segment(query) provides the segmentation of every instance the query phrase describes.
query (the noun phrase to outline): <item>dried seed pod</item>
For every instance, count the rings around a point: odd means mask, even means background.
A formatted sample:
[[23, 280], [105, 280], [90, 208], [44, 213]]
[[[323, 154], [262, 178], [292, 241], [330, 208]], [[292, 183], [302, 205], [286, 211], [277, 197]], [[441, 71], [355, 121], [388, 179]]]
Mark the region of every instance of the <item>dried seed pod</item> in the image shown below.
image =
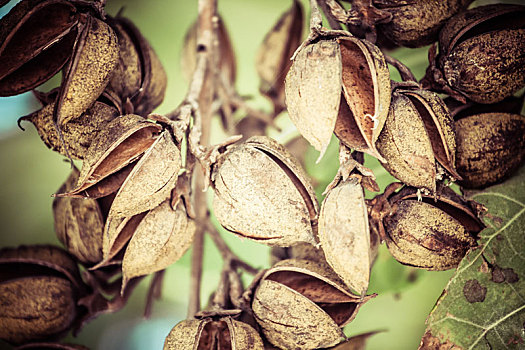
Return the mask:
[[181, 158], [180, 151], [174, 141], [168, 130], [162, 132], [133, 168], [120, 187], [113, 202], [109, 213], [109, 217], [129, 217], [154, 208], [170, 196], [172, 190], [175, 186], [181, 166]]
[[19, 94], [28, 91], [45, 82], [58, 72], [67, 61], [71, 54], [77, 34], [77, 25], [79, 17], [75, 7], [68, 1], [44, 0], [25, 0], [20, 2], [6, 15], [0, 21], [0, 81], [0, 96], [7, 96]]
[[502, 180], [508, 176], [519, 167], [525, 157], [525, 117], [517, 114], [503, 113], [485, 113], [467, 117], [456, 121], [457, 144], [457, 155], [456, 166], [463, 179], [460, 185], [471, 188], [480, 188]]
[[252, 303], [252, 310], [266, 338], [275, 346], [285, 349], [312, 349], [333, 346], [341, 342], [344, 336], [341, 328], [355, 317], [357, 311], [361, 304], [368, 300], [373, 296], [360, 297], [352, 294], [334, 272], [326, 265], [306, 260], [294, 260], [281, 261], [265, 273], [255, 292]]
[[467, 98], [479, 103], [494, 103], [502, 100], [525, 86], [525, 6], [502, 4], [477, 7], [459, 14], [448, 21], [440, 35], [440, 52], [436, 61], [431, 60], [432, 67], [427, 71], [426, 79], [454, 97], [460, 99]]
[[350, 148], [368, 153], [377, 158], [384, 161], [376, 148], [375, 144], [385, 123], [388, 114], [391, 96], [391, 88], [389, 71], [384, 56], [378, 47], [367, 41], [352, 37], [342, 37], [337, 40], [340, 45], [342, 64], [342, 85], [345, 101], [341, 101], [339, 114], [336, 122], [334, 131], [336, 135], [344, 144]]
[[114, 32], [108, 24], [90, 16], [86, 16], [82, 32], [79, 37], [69, 63], [63, 77], [63, 81], [59, 91], [55, 108], [56, 122], [61, 126], [76, 118], [80, 117], [94, 102], [102, 93], [109, 81], [112, 72], [119, 60], [119, 49], [118, 40]]
[[[84, 161], [76, 188], [65, 195], [77, 195], [82, 196], [85, 192], [113, 174], [118, 175], [131, 171], [131, 168], [126, 168], [132, 163], [140, 157], [155, 141], [158, 133], [162, 128], [158, 125], [148, 121], [141, 117], [136, 115], [124, 115], [113, 120], [104, 127], [93, 140], [84, 158]], [[97, 192], [99, 196], [106, 196], [108, 191], [96, 190], [91, 193], [88, 197], [95, 197], [93, 192]], [[110, 187], [113, 191], [119, 188], [127, 175], [123, 178], [119, 176], [120, 182], [116, 188]]]
[[213, 205], [215, 215], [223, 227], [236, 234], [269, 245], [288, 246], [303, 242], [315, 244], [314, 233], [316, 229], [318, 206], [313, 189], [298, 162], [278, 143], [267, 137], [252, 137], [244, 143], [233, 148], [223, 155], [214, 166], [211, 178], [215, 193]]
[[266, 35], [256, 55], [256, 64], [257, 72], [261, 80], [259, 89], [262, 94], [270, 99], [274, 105], [274, 110], [276, 114], [285, 109], [284, 92], [284, 79], [291, 65], [290, 58], [293, 54], [299, 45], [302, 37], [303, 25], [303, 8], [299, 1], [294, 0], [290, 9], [283, 14]]
[[[86, 198], [87, 199], [56, 197], [53, 201], [53, 209], [55, 229], [58, 239], [65, 245], [66, 249], [80, 261], [87, 264], [93, 264], [99, 262], [102, 258], [102, 241], [104, 225], [104, 219], [99, 205], [96, 199]], [[67, 180], [58, 190], [59, 193], [68, 192], [76, 185], [79, 174], [78, 170], [74, 168]]]
[[320, 158], [324, 153], [329, 143], [336, 124], [341, 98], [342, 60], [339, 44], [334, 40], [322, 40], [304, 47], [298, 52], [286, 77], [285, 86], [286, 103], [290, 118], [300, 132], [312, 145], [316, 150], [320, 151]]
[[430, 270], [445, 270], [456, 267], [470, 248], [475, 245], [474, 237], [483, 227], [470, 205], [451, 190], [446, 188], [435, 198], [423, 194], [421, 202], [417, 198], [417, 191], [413, 188], [405, 188], [389, 200], [394, 209], [392, 213], [383, 219], [386, 232], [385, 241], [390, 252], [400, 263]]
[[331, 190], [324, 199], [319, 217], [319, 228], [318, 237], [328, 263], [346, 284], [350, 288], [360, 294], [365, 294], [369, 283], [370, 270], [375, 256], [370, 241], [370, 232], [367, 208], [364, 199], [364, 193], [359, 180], [353, 176], [346, 181], [340, 184]]
[[18, 344], [62, 335], [72, 326], [77, 314], [76, 300], [83, 287], [79, 272], [75, 263], [67, 253], [57, 247], [49, 246], [23, 246], [16, 248], [5, 248], [0, 251], [0, 265], [3, 272], [0, 281], [0, 302], [3, 306], [0, 312], [0, 338], [14, 344]]
[[86, 347], [78, 344], [62, 343], [39, 342], [37, 342], [39, 343], [35, 343], [25, 344], [16, 348], [15, 350], [71, 350], [90, 350]]
[[136, 229], [126, 249], [122, 264], [122, 272], [123, 276], [122, 289], [131, 278], [152, 273], [164, 269], [181, 258], [186, 251], [191, 246], [195, 230], [195, 222], [187, 216], [184, 206], [180, 201], [176, 209], [171, 209], [170, 200], [166, 200], [158, 206], [147, 213]]
[[167, 75], [157, 55], [149, 43], [142, 35], [138, 29], [129, 19], [122, 17], [118, 17], [111, 20], [110, 23], [116, 32], [119, 39], [120, 51], [120, 61], [112, 75], [107, 90], [111, 90], [110, 94], [116, 95], [124, 110], [128, 100], [133, 107], [133, 113], [145, 116], [152, 112], [163, 101], [167, 83]]
[[216, 320], [210, 318], [187, 320], [182, 321], [173, 328], [165, 339], [164, 350], [179, 350], [194, 349], [211, 350], [215, 349], [234, 350], [264, 350], [263, 343], [259, 335], [252, 327], [245, 323], [236, 320], [230, 317], [223, 317]]
[[419, 47], [430, 44], [438, 39], [439, 31], [448, 19], [466, 8], [474, 0], [421, 0], [417, 1], [397, 0], [373, 0], [374, 5], [383, 11], [386, 11], [392, 15], [391, 21], [377, 25], [378, 36], [383, 36], [398, 45], [409, 47]]
[[383, 165], [392, 175], [408, 185], [435, 191], [436, 185], [436, 160], [455, 178], [460, 178], [454, 167], [456, 147], [453, 121], [444, 103], [435, 93], [421, 90], [398, 90], [393, 93], [393, 99], [387, 121], [377, 143], [377, 148], [386, 161]]
[[[61, 129], [62, 138], [64, 142], [62, 143], [57, 133], [55, 125], [53, 121], [53, 111], [55, 103], [48, 104], [48, 105], [26, 117], [21, 118], [20, 120], [28, 120], [34, 125], [42, 140], [47, 147], [65, 156], [69, 154], [72, 159], [84, 159], [88, 149], [94, 139], [107, 123], [117, 117], [118, 113], [116, 109], [101, 102], [96, 101], [80, 118], [75, 119], [64, 125]], [[67, 154], [64, 148], [64, 143], [67, 148]]]

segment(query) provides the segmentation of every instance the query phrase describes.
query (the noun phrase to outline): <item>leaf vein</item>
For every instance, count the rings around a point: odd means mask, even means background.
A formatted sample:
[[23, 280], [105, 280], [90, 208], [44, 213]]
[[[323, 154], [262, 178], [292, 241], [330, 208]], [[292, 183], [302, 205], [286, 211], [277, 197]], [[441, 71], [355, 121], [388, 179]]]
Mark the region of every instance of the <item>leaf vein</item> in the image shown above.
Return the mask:
[[505, 199], [519, 205], [523, 207], [525, 207], [525, 203], [523, 203], [513, 198], [500, 193], [494, 192], [482, 192], [484, 193], [479, 193], [472, 196], [473, 199], [480, 196], [487, 195], [504, 198]]

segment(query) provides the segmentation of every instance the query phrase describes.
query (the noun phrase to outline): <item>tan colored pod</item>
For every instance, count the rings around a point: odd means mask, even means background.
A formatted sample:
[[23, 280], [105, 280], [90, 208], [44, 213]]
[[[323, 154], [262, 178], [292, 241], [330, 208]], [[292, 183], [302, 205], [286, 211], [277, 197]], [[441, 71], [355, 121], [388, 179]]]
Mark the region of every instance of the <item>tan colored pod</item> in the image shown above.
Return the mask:
[[322, 40], [304, 47], [298, 52], [288, 72], [285, 82], [285, 89], [286, 103], [290, 118], [300, 132], [320, 154], [320, 159], [327, 148], [333, 133], [339, 111], [339, 107], [341, 99], [341, 84], [342, 74], [341, 51], [338, 43], [334, 40]]
[[311, 261], [294, 259], [281, 261], [266, 272], [256, 290], [252, 302], [252, 310], [266, 338], [275, 346], [285, 349], [314, 349], [332, 346], [341, 342], [344, 335], [341, 328], [355, 317], [357, 310], [361, 304], [369, 300], [373, 296], [368, 296], [361, 298], [351, 293], [340, 279], [327, 265]]
[[164, 350], [186, 350], [190, 349], [199, 350], [212, 350], [216, 349], [231, 350], [264, 350], [263, 343], [258, 333], [252, 327], [245, 323], [236, 320], [230, 317], [223, 317], [216, 320], [211, 318], [207, 318], [200, 320], [184, 320], [177, 324], [170, 332], [166, 338], [164, 345]]
[[387, 234], [386, 241], [390, 253], [402, 264], [423, 268], [429, 270], [445, 270], [456, 267], [463, 258], [469, 248], [475, 245], [475, 241], [464, 225], [444, 211], [430, 204], [414, 200], [403, 200], [398, 203], [394, 215], [385, 217], [384, 221]]
[[406, 184], [420, 188], [435, 189], [435, 181], [436, 175], [434, 153], [424, 124], [420, 117], [417, 109], [407, 96], [394, 92], [389, 114], [384, 127], [376, 145], [381, 155], [386, 159], [387, 163], [382, 164], [392, 175]]
[[370, 240], [370, 232], [367, 208], [364, 198], [364, 193], [359, 180], [351, 176], [347, 181], [340, 184], [331, 190], [324, 199], [319, 217], [319, 226], [318, 237], [327, 262], [346, 284], [350, 288], [358, 294], [365, 294], [368, 287], [371, 267], [374, 257], [374, 253]]
[[517, 114], [503, 113], [484, 113], [470, 116], [456, 121], [456, 129], [458, 146], [456, 164], [458, 171], [464, 179], [460, 185], [471, 188], [480, 188], [501, 181], [519, 167], [525, 157], [525, 117]]
[[237, 235], [270, 245], [288, 246], [303, 242], [315, 244], [314, 232], [316, 228], [318, 207], [313, 189], [300, 165], [281, 145], [267, 137], [252, 137], [245, 142], [231, 149], [223, 155], [213, 167], [212, 180], [214, 191], [213, 207], [215, 215], [223, 227]]

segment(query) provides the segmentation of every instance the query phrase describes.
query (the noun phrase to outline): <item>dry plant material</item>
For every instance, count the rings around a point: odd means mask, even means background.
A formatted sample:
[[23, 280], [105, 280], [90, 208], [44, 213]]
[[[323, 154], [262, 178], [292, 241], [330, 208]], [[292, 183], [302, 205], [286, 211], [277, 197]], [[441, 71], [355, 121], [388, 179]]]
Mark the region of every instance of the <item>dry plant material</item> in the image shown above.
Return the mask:
[[343, 340], [344, 334], [340, 329], [354, 318], [360, 305], [370, 299], [372, 295], [362, 298], [351, 293], [329, 266], [311, 261], [294, 259], [281, 261], [265, 273], [256, 289], [252, 303], [253, 313], [267, 340], [277, 347], [287, 349], [317, 349], [336, 345]]
[[365, 295], [369, 283], [370, 271], [375, 255], [370, 239], [370, 232], [367, 208], [365, 203], [363, 189], [359, 180], [355, 177], [351, 177], [346, 181], [341, 183], [330, 191], [324, 199], [319, 217], [319, 230], [318, 237], [327, 261], [333, 269], [349, 287], [360, 295]]
[[[104, 218], [101, 209], [97, 200], [89, 198], [84, 199], [63, 197], [56, 197], [53, 201], [53, 209], [55, 230], [58, 238], [64, 245], [68, 251], [81, 262], [89, 265], [99, 262], [102, 258], [102, 242], [104, 226]], [[74, 188], [78, 180], [79, 172], [75, 167], [67, 180], [58, 190], [59, 193], [67, 192]]]
[[298, 52], [286, 77], [285, 84], [286, 103], [290, 118], [300, 132], [320, 154], [321, 158], [329, 144], [337, 119], [341, 97], [342, 62], [339, 44], [334, 40], [321, 40], [304, 47]]
[[378, 225], [384, 225], [384, 230], [379, 228], [390, 252], [400, 263], [430, 270], [444, 270], [455, 268], [470, 248], [476, 245], [475, 240], [476, 234], [484, 228], [476, 215], [473, 203], [464, 200], [449, 188], [444, 187], [436, 197], [420, 194], [422, 200], [418, 200], [418, 193], [415, 188], [405, 187], [398, 193], [388, 198], [388, 204], [380, 222], [374, 222]]
[[118, 63], [119, 55], [118, 39], [109, 25], [98, 19], [87, 15], [83, 28], [75, 45], [72, 56], [63, 76], [63, 81], [60, 89], [55, 108], [55, 122], [62, 126], [71, 120], [80, 117], [94, 102], [100, 95], [108, 83], [112, 72]]
[[525, 117], [521, 115], [508, 113], [485, 113], [468, 116], [455, 122], [457, 137], [457, 155], [456, 166], [463, 179], [460, 184], [469, 188], [477, 188], [484, 187], [502, 180], [509, 176], [522, 162], [525, 157]]
[[90, 350], [87, 347], [77, 344], [63, 343], [41, 342], [37, 342], [35, 343], [25, 344], [16, 348], [16, 350]]
[[474, 0], [418, 0], [414, 1], [398, 0], [372, 0], [374, 6], [382, 11], [391, 14], [391, 20], [386, 23], [381, 23], [377, 25], [378, 35], [398, 45], [408, 47], [421, 47], [435, 42], [438, 38], [439, 31], [448, 19], [465, 9]]
[[[30, 121], [34, 125], [42, 140], [48, 148], [65, 156], [69, 155], [72, 159], [84, 159], [89, 148], [93, 140], [106, 124], [118, 116], [117, 110], [113, 107], [108, 105], [103, 102], [96, 101], [93, 105], [85, 111], [81, 117], [70, 121], [61, 127], [62, 142], [55, 126], [53, 119], [54, 102], [47, 105], [38, 111], [20, 119]], [[67, 147], [67, 152], [65, 146]]]
[[298, 162], [288, 153], [284, 147], [268, 137], [252, 137], [244, 143], [232, 148], [223, 155], [214, 166], [211, 178], [215, 194], [213, 201], [214, 213], [223, 227], [237, 235], [270, 245], [288, 246], [301, 242], [315, 243], [314, 235], [316, 230], [318, 206], [313, 189]]
[[145, 116], [152, 112], [163, 100], [167, 83], [167, 78], [166, 73], [157, 55], [149, 43], [142, 35], [136, 26], [129, 20], [123, 17], [117, 17], [109, 21], [118, 38], [120, 49], [120, 58], [118, 63], [107, 86], [106, 93], [111, 96], [124, 113], [134, 113], [140, 115]]
[[[92, 142], [86, 154], [77, 185], [75, 189], [67, 193], [67, 195], [82, 195], [92, 187], [96, 185], [111, 175], [116, 174], [130, 164], [138, 159], [155, 141], [158, 133], [162, 129], [159, 125], [147, 121], [142, 117], [135, 115], [127, 115], [116, 118], [105, 127]], [[97, 190], [97, 192], [107, 195], [107, 191]], [[93, 196], [88, 194], [88, 198]]]
[[28, 91], [45, 82], [58, 72], [65, 64], [70, 56], [76, 39], [79, 16], [75, 7], [68, 1], [47, 1], [25, 0], [20, 2], [7, 14], [0, 21], [0, 79], [0, 96], [9, 96], [19, 94]]
[[344, 101], [341, 101], [339, 114], [335, 126], [335, 134], [347, 147], [368, 153], [377, 158], [384, 161], [376, 148], [375, 144], [385, 123], [388, 113], [391, 96], [391, 87], [388, 68], [384, 56], [378, 47], [366, 41], [351, 37], [342, 37], [337, 40], [340, 45], [342, 63], [342, 85]]
[[46, 246], [22, 246], [18, 248], [5, 248], [0, 251], [0, 264], [2, 272], [0, 280], [0, 301], [3, 306], [0, 312], [0, 338], [14, 344], [19, 344], [61, 335], [71, 327], [78, 313], [77, 306], [77, 299], [84, 289], [77, 266], [72, 258], [64, 251], [58, 247]]
[[302, 37], [304, 17], [302, 6], [299, 1], [294, 0], [291, 8], [281, 15], [279, 19], [267, 34], [257, 52], [256, 61], [256, 66], [257, 72], [260, 78], [260, 92], [271, 100], [274, 106], [274, 111], [276, 115], [285, 108], [285, 96], [284, 81], [291, 64], [290, 58], [300, 44]]
[[164, 345], [164, 350], [179, 350], [194, 349], [211, 350], [215, 349], [234, 350], [261, 350], [265, 349], [262, 341], [257, 331], [248, 324], [234, 319], [231, 317], [209, 317], [202, 319], [193, 319], [181, 321], [170, 332], [166, 338]]
[[453, 97], [463, 101], [467, 98], [479, 103], [493, 103], [503, 100], [525, 86], [525, 7], [517, 5], [497, 4], [477, 7], [464, 12], [450, 19], [440, 33], [439, 48], [439, 55], [435, 57], [435, 47], [429, 56], [431, 65], [424, 80], [426, 84], [436, 89], [440, 89]]
[[392, 175], [408, 185], [435, 191], [437, 175], [436, 170], [436, 159], [449, 173], [452, 178], [460, 179], [455, 169], [455, 158], [456, 146], [454, 126], [453, 121], [444, 103], [437, 94], [427, 91], [415, 89], [417, 90], [398, 90], [394, 92], [389, 114], [385, 125], [377, 143], [377, 148], [386, 161], [383, 165]]
[[123, 279], [122, 288], [124, 288], [128, 280], [135, 277], [150, 274], [164, 269], [181, 258], [192, 243], [195, 230], [195, 222], [187, 216], [184, 206], [180, 202], [176, 209], [173, 209], [170, 204], [170, 200], [166, 200], [155, 208], [149, 211], [138, 225], [126, 249], [122, 263], [122, 269]]

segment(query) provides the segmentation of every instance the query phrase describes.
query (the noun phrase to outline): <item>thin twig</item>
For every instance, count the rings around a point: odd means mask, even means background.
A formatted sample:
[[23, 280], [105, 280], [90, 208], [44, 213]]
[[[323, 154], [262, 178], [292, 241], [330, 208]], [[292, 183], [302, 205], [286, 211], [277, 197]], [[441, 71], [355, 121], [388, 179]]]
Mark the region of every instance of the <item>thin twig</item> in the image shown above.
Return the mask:
[[387, 55], [385, 55], [386, 62], [396, 68], [404, 82], [417, 82], [417, 80], [411, 70], [405, 65], [400, 61], [391, 56]]
[[326, 17], [331, 28], [335, 30], [340, 30], [343, 28], [342, 27], [338, 20], [334, 15], [332, 11], [332, 7], [328, 5], [326, 0], [320, 0], [319, 5], [321, 8]]

